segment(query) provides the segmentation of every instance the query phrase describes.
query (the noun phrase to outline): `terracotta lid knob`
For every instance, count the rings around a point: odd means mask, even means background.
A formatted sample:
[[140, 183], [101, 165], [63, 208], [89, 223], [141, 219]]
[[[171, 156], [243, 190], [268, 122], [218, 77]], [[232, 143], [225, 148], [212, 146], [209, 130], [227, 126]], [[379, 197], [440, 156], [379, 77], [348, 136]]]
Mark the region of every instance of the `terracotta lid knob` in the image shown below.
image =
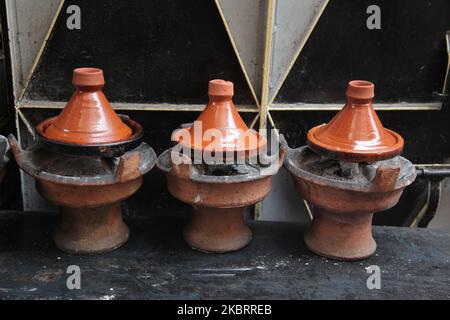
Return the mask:
[[372, 82], [361, 80], [354, 80], [349, 82], [346, 94], [348, 98], [359, 99], [363, 100], [372, 99], [374, 98], [374, 85]]
[[105, 83], [102, 69], [96, 68], [85, 67], [83, 68], [77, 68], [73, 70], [73, 74], [72, 81], [73, 85], [78, 88], [87, 88], [92, 87], [94, 91], [97, 87], [103, 87]]
[[208, 91], [208, 95], [211, 96], [233, 96], [234, 94], [234, 86], [232, 82], [231, 81], [227, 81], [220, 79], [216, 79], [209, 81]]

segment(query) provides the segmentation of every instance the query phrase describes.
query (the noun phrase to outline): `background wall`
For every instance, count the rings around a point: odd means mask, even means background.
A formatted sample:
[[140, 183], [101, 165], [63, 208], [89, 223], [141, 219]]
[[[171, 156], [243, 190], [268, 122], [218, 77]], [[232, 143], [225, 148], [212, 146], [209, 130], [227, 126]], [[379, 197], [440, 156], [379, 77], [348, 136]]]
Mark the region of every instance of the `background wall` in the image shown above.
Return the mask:
[[[265, 128], [276, 127], [285, 135], [291, 147], [305, 145], [307, 131], [315, 125], [329, 121], [342, 106], [347, 82], [353, 79], [366, 79], [375, 82], [378, 114], [385, 126], [398, 132], [406, 139], [404, 156], [416, 163], [443, 163], [450, 155], [449, 107], [445, 97], [441, 96], [447, 65], [445, 34], [450, 28], [450, 2], [443, 0], [375, 0], [249, 0], [244, 2], [235, 0], [211, 1], [180, 0], [166, 1], [111, 0], [93, 1], [54, 1], [42, 7], [30, 18], [29, 2], [24, 0], [7, 0], [4, 15], [7, 19], [12, 73], [10, 89], [15, 92], [16, 126], [24, 146], [32, 144], [32, 127], [46, 117], [57, 114], [69, 98], [73, 89], [70, 83], [72, 69], [79, 66], [96, 66], [104, 69], [106, 80], [105, 93], [119, 112], [128, 114], [145, 127], [145, 139], [158, 154], [171, 145], [170, 134], [178, 125], [194, 120], [205, 104], [208, 79], [221, 78], [234, 81], [236, 89], [235, 102], [247, 123]], [[259, 219], [309, 221], [303, 202], [294, 194], [289, 175], [282, 171], [274, 180], [273, 191], [256, 212]], [[163, 175], [155, 170], [145, 177], [144, 187], [127, 202], [130, 215], [153, 215], [149, 208], [159, 207], [168, 215], [186, 214], [187, 208], [167, 194]], [[405, 192], [398, 206], [386, 213], [376, 215], [375, 222], [379, 224], [408, 225], [427, 200], [427, 181], [419, 180]], [[52, 208], [34, 191], [34, 181], [22, 175], [23, 206], [27, 210], [47, 210]], [[367, 29], [367, 7], [377, 4], [381, 11], [381, 30]], [[450, 194], [447, 187], [443, 193], [439, 216], [433, 223], [433, 227], [443, 226], [450, 213], [447, 205]], [[68, 7], [77, 4], [81, 13], [81, 29], [67, 29]]]

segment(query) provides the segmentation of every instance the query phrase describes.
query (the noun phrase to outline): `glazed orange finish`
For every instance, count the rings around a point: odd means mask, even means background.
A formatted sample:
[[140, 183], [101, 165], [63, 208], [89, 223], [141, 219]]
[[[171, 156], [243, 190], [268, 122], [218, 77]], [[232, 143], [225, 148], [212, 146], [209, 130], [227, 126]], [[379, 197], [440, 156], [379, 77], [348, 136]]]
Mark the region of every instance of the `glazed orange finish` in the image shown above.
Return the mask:
[[347, 92], [347, 103], [339, 113], [327, 124], [320, 125], [311, 129], [308, 133], [308, 144], [313, 150], [330, 158], [352, 162], [372, 162], [394, 157], [402, 152], [404, 143], [403, 138], [398, 134], [383, 127], [372, 105], [372, 100], [374, 96], [374, 84], [368, 81], [357, 80], [349, 82]]
[[[201, 121], [202, 126], [201, 137], [194, 138], [194, 126], [189, 131], [191, 137], [191, 141], [178, 141], [193, 150], [207, 150], [218, 152], [226, 152], [249, 151], [256, 150], [267, 143], [266, 139], [261, 136], [254, 130], [249, 131], [249, 129], [237, 111], [232, 100], [234, 92], [233, 82], [216, 79], [210, 81], [208, 90], [209, 102], [196, 121]], [[210, 129], [219, 129], [222, 135], [220, 140], [211, 139], [204, 133]]]
[[114, 110], [101, 90], [105, 83], [102, 70], [95, 68], [78, 68], [73, 71], [73, 77], [72, 82], [76, 88], [76, 90], [71, 99], [59, 116], [45, 120], [38, 125], [36, 129], [45, 137], [49, 139], [70, 144], [83, 145], [91, 145], [106, 144], [123, 141], [132, 136], [132, 131], [119, 117]]

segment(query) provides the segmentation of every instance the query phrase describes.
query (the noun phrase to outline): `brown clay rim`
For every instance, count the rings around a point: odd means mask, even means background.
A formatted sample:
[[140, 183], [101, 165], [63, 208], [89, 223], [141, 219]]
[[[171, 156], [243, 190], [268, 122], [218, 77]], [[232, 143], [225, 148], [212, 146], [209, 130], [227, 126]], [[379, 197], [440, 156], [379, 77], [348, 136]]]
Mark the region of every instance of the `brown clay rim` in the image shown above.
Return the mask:
[[[262, 175], [260, 171], [262, 168], [256, 173], [241, 174], [235, 175], [219, 176], [215, 176], [205, 175], [199, 172], [195, 165], [192, 165], [189, 177], [193, 182], [201, 183], [214, 184], [235, 184], [249, 182], [266, 178], [269, 178], [273, 175]], [[172, 148], [169, 148], [160, 155], [157, 160], [156, 165], [159, 169], [167, 174], [171, 172], [172, 167], [171, 158], [171, 154]], [[272, 174], [275, 175], [276, 173]]]
[[209, 81], [208, 90], [208, 95], [211, 96], [228, 96], [232, 97], [234, 94], [234, 86], [233, 82], [224, 80], [222, 79], [214, 79]]
[[73, 74], [72, 81], [73, 85], [78, 86], [104, 86], [105, 82], [102, 69], [91, 67], [80, 67], [82, 68], [77, 68], [73, 70]]
[[346, 93], [347, 97], [355, 99], [360, 99], [365, 100], [374, 98], [375, 94], [374, 93], [374, 84], [371, 82], [364, 80], [353, 80], [348, 83], [347, 93], [346, 91]]
[[[36, 179], [40, 179], [55, 184], [79, 186], [106, 186], [120, 183], [116, 175], [117, 171], [109, 172], [102, 174], [96, 174], [92, 176], [67, 176], [54, 173], [48, 172], [39, 165], [36, 165], [36, 161], [29, 161], [30, 157], [33, 159], [33, 154], [41, 153], [40, 157], [42, 157], [42, 150], [38, 149], [30, 150], [32, 151], [23, 150], [18, 153], [21, 149], [17, 141], [13, 135], [9, 135], [8, 140], [12, 147], [13, 153], [20, 168], [29, 175]], [[153, 148], [144, 142], [130, 152], [139, 152], [141, 155], [141, 160], [138, 169], [141, 175], [142, 176], [151, 170], [155, 165], [157, 160], [157, 156]], [[64, 154], [45, 152], [43, 156], [47, 160], [56, 157], [64, 159], [66, 156]]]
[[[284, 167], [294, 176], [305, 180], [316, 185], [326, 187], [331, 187], [339, 189], [355, 191], [356, 192], [373, 192], [371, 189], [371, 183], [365, 184], [363, 185], [357, 182], [342, 180], [336, 180], [311, 173], [305, 170], [298, 165], [299, 158], [301, 158], [308, 147], [304, 146], [296, 149], [290, 149], [286, 154], [284, 162]], [[396, 190], [404, 188], [411, 184], [415, 179], [417, 174], [415, 166], [410, 161], [403, 157], [398, 156], [403, 163], [396, 186]], [[386, 192], [393, 192], [391, 190]]]
[[310, 129], [307, 135], [308, 146], [315, 151], [329, 158], [342, 160], [350, 162], [371, 162], [385, 160], [396, 156], [402, 153], [404, 144], [403, 138], [397, 133], [391, 130], [384, 128], [385, 132], [393, 137], [396, 142], [390, 146], [375, 147], [368, 150], [355, 150], [354, 146], [337, 141], [333, 145], [324, 143], [317, 139], [315, 135], [318, 131], [322, 130], [327, 124], [323, 124]]

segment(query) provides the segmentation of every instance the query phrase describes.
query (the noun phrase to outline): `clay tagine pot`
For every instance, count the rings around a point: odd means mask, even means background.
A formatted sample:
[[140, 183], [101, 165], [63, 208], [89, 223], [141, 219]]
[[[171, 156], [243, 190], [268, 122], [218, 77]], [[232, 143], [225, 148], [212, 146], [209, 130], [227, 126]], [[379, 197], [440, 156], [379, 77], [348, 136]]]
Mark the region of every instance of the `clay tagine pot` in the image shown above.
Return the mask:
[[109, 144], [126, 140], [132, 135], [132, 129], [123, 122], [116, 113], [101, 90], [105, 83], [102, 70], [95, 68], [78, 68], [73, 71], [72, 82], [76, 89], [70, 100], [62, 112], [56, 117], [48, 119], [42, 122], [36, 127], [36, 131], [42, 136], [48, 139], [69, 144], [82, 145]]
[[76, 89], [70, 100], [59, 115], [45, 120], [36, 126], [36, 139], [39, 144], [49, 150], [75, 155], [99, 155], [108, 157], [120, 155], [140, 145], [143, 130], [139, 124], [127, 117], [117, 115], [107, 99], [101, 90], [105, 83], [102, 70], [97, 68], [78, 68], [73, 71], [72, 82]]
[[338, 260], [355, 260], [367, 258], [375, 252], [376, 244], [372, 236], [372, 217], [374, 212], [386, 210], [396, 205], [404, 189], [414, 181], [416, 176], [415, 167], [406, 159], [397, 155], [402, 151], [403, 140], [397, 133], [383, 128], [372, 106], [372, 99], [374, 95], [374, 85], [366, 81], [350, 81], [347, 92], [348, 102], [340, 112], [327, 124], [313, 128], [308, 133], [308, 147], [303, 147], [287, 152], [284, 165], [294, 178], [294, 184], [300, 196], [314, 206], [314, 215], [312, 224], [305, 236], [305, 243], [310, 250], [319, 255]]
[[[193, 215], [191, 220], [184, 230], [183, 236], [189, 247], [205, 252], [221, 253], [238, 250], [246, 246], [252, 240], [252, 234], [244, 219], [244, 212], [247, 207], [263, 200], [270, 191], [271, 187], [271, 178], [278, 170], [283, 161], [285, 148], [281, 148], [277, 153], [272, 156], [273, 166], [265, 166], [260, 163], [249, 164], [249, 158], [245, 161], [238, 161], [238, 157], [234, 163], [207, 163], [195, 164], [189, 152], [182, 154], [183, 162], [174, 162], [173, 157], [176, 148], [170, 148], [158, 157], [157, 167], [166, 173], [168, 190], [176, 198], [185, 203], [190, 204], [193, 208]], [[202, 121], [203, 129], [200, 136], [188, 140], [180, 141], [187, 149], [200, 151], [209, 150], [221, 154], [225, 157], [224, 150], [230, 152], [237, 151], [247, 155], [261, 146], [265, 146], [268, 142], [256, 132], [248, 132], [248, 128], [238, 114], [232, 101], [232, 82], [220, 80], [212, 80], [209, 85], [209, 103], [196, 121]], [[204, 139], [207, 128], [212, 129], [218, 129], [225, 135], [210, 147]], [[247, 137], [253, 135], [253, 143], [242, 144], [239, 140], [244, 139], [242, 134], [236, 130], [224, 130], [239, 128], [247, 132]], [[194, 133], [193, 128], [188, 126], [187, 131]]]
[[[188, 149], [202, 153], [206, 150], [210, 151], [213, 155], [217, 154], [223, 158], [230, 157], [243, 157], [248, 158], [252, 153], [256, 153], [261, 149], [266, 146], [267, 142], [265, 138], [261, 136], [255, 131], [249, 129], [237, 111], [233, 102], [232, 98], [234, 94], [234, 86], [232, 82], [219, 79], [209, 81], [208, 91], [209, 101], [205, 108], [196, 121], [200, 124], [199, 127], [193, 126], [188, 130], [190, 139], [183, 140], [181, 137], [178, 142]], [[213, 139], [205, 132], [215, 132], [221, 132], [220, 139]]]
[[125, 243], [129, 236], [129, 230], [122, 218], [121, 202], [136, 192], [142, 184], [143, 176], [156, 164], [156, 155], [152, 148], [145, 143], [141, 142], [142, 128], [139, 124], [124, 116], [118, 116], [100, 90], [104, 83], [102, 70], [93, 68], [74, 69], [73, 82], [77, 90], [70, 101], [58, 117], [45, 120], [36, 127], [38, 143], [27, 150], [22, 150], [13, 135], [9, 137], [11, 148], [17, 162], [23, 171], [35, 178], [38, 192], [49, 201], [61, 207], [61, 216], [53, 237], [56, 244], [63, 251], [78, 254], [94, 254], [113, 250]]
[[308, 144], [310, 148], [330, 158], [351, 162], [370, 162], [382, 160], [394, 157], [398, 155], [402, 152], [404, 143], [403, 138], [398, 134], [383, 127], [372, 105], [372, 100], [374, 96], [374, 84], [368, 81], [357, 80], [349, 82], [347, 92], [347, 103], [339, 113], [327, 124], [320, 125], [311, 129], [308, 133]]

